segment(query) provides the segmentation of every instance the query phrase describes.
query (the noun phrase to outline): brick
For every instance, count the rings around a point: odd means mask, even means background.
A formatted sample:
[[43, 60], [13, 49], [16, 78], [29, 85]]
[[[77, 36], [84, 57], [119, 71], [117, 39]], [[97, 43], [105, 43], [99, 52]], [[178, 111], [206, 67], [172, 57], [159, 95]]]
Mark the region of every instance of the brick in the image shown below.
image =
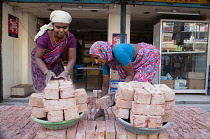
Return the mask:
[[77, 128], [76, 139], [85, 139], [86, 137], [86, 129], [87, 125], [86, 127], [87, 123], [87, 120], [82, 120], [80, 119], [79, 123]]
[[107, 110], [108, 109], [104, 109], [104, 113], [105, 121], [108, 120], [110, 120], [109, 117]]
[[164, 103], [166, 111], [167, 110], [173, 110], [175, 106], [175, 101], [173, 100], [171, 101], [167, 101]]
[[43, 105], [44, 93], [32, 93], [29, 100], [29, 106], [34, 107], [32, 106], [37, 107], [41, 107], [42, 109]]
[[87, 99], [87, 104], [91, 103], [90, 102], [90, 96], [88, 96]]
[[137, 138], [137, 134], [133, 133], [129, 131], [127, 131], [127, 139], [136, 139]]
[[158, 134], [151, 134], [153, 135], [148, 135], [148, 139], [159, 139]]
[[133, 101], [134, 97], [134, 90], [130, 84], [126, 82], [119, 82], [118, 85], [118, 94], [120, 99], [129, 100]]
[[161, 116], [148, 116], [148, 128], [161, 128], [162, 126], [163, 121]]
[[102, 90], [97, 90], [97, 98], [101, 98], [102, 96]]
[[152, 104], [150, 105], [140, 104], [133, 102], [132, 103], [132, 113], [138, 115], [149, 115], [153, 116], [164, 115], [164, 105], [158, 105]]
[[115, 121], [116, 133], [116, 139], [127, 139], [127, 132], [124, 127], [125, 126], [121, 126], [123, 125], [118, 121]]
[[52, 111], [57, 110], [62, 110], [62, 107], [60, 105], [59, 100], [49, 100], [43, 99], [44, 107], [43, 108], [44, 112]]
[[84, 113], [83, 117], [80, 118], [80, 120], [88, 120], [88, 116], [87, 113]]
[[99, 109], [91, 109], [89, 110], [90, 112], [89, 116], [88, 114], [88, 119], [91, 120], [95, 120], [94, 117], [96, 113], [98, 110]]
[[164, 95], [160, 95], [152, 94], [151, 100], [151, 104], [164, 104], [165, 100], [165, 96]]
[[148, 116], [142, 115], [135, 115], [131, 113], [130, 116], [130, 121], [132, 126], [135, 127], [142, 128], [146, 128], [147, 126]]
[[175, 99], [175, 95], [174, 90], [173, 90], [166, 85], [164, 84], [157, 84], [159, 85], [155, 85], [156, 89], [162, 91], [164, 94], [165, 92], [165, 101], [170, 101]]
[[84, 112], [88, 111], [88, 108], [86, 103], [82, 104], [78, 104], [77, 106], [79, 114], [80, 112]]
[[134, 115], [149, 115], [149, 110], [150, 112], [149, 108], [150, 110], [150, 105], [135, 103], [136, 102], [132, 102], [132, 109], [131, 110]]
[[74, 97], [74, 89], [73, 85], [69, 85], [68, 87], [66, 86], [61, 86], [59, 87], [60, 91], [60, 98], [62, 99], [63, 98], [67, 98]]
[[98, 121], [96, 122], [97, 126], [95, 134], [95, 139], [104, 139], [105, 137], [105, 132], [106, 126], [105, 125], [105, 121]]
[[129, 117], [129, 109], [127, 109], [117, 108], [116, 111], [116, 117], [124, 119], [128, 119]]
[[170, 139], [170, 138], [169, 134], [164, 130], [166, 129], [162, 130], [159, 134], [159, 139]]
[[74, 98], [68, 98], [64, 99], [59, 99], [59, 105], [60, 105], [62, 109], [69, 109], [77, 107], [76, 106], [76, 99]]
[[149, 104], [150, 104], [151, 100], [151, 93], [150, 93], [147, 91], [141, 88], [136, 88], [134, 89], [135, 93], [134, 96], [134, 100], [136, 103]]
[[88, 96], [85, 90], [86, 89], [80, 88], [82, 89], [75, 89], [75, 93], [76, 103], [79, 104], [87, 103]]
[[97, 98], [97, 90], [93, 90], [93, 92], [92, 97]]
[[[172, 127], [172, 125], [171, 125], [167, 128], [165, 128], [165, 131], [169, 134], [170, 138], [170, 139], [173, 138], [171, 139], [176, 139], [181, 138], [177, 132], [176, 133]], [[171, 124], [172, 124], [172, 123], [171, 122]]]
[[59, 122], [64, 121], [63, 112], [63, 110], [59, 110], [57, 111], [49, 111], [47, 114], [47, 118], [49, 122]]
[[67, 139], [76, 139], [76, 135], [78, 123], [76, 123], [76, 124], [72, 126], [67, 129]]
[[115, 135], [116, 135], [115, 132], [116, 134], [115, 129], [115, 125], [113, 121], [114, 120], [106, 120], [106, 137], [104, 138], [109, 139], [115, 139], [116, 138]]
[[40, 125], [36, 123], [32, 125], [27, 132], [23, 137], [20, 138], [22, 139], [30, 139], [35, 138], [36, 135], [40, 129]]
[[146, 91], [150, 92], [150, 90], [154, 90], [155, 89], [155, 85], [154, 87], [151, 83], [147, 82], [141, 82], [141, 83], [143, 87], [143, 89], [148, 90]]
[[88, 121], [87, 124], [86, 137], [86, 139], [94, 139], [95, 137], [96, 123], [96, 121]]
[[114, 113], [112, 112], [112, 108], [111, 107], [108, 109], [107, 110], [109, 117], [109, 119], [115, 121], [116, 118]]
[[98, 102], [99, 104], [101, 109], [107, 109], [114, 104], [114, 102], [111, 97], [112, 96], [106, 95], [104, 96], [99, 99], [98, 98]]
[[59, 86], [67, 86], [65, 87], [72, 86], [73, 85], [72, 81], [64, 80], [59, 80]]
[[119, 108], [131, 109], [132, 107], [132, 101], [128, 100], [124, 100], [118, 99], [120, 97], [117, 97], [116, 102], [116, 106]]
[[155, 116], [159, 116], [160, 114], [160, 116], [164, 115], [165, 112], [164, 105], [162, 105], [156, 104], [158, 105], [154, 104], [151, 104], [149, 109], [150, 109], [149, 113], [151, 113], [148, 115]]
[[163, 122], [173, 122], [173, 111], [171, 110], [165, 110], [165, 112], [163, 116], [162, 115]]
[[111, 109], [114, 115], [116, 115], [116, 106], [112, 106]]
[[47, 113], [43, 111], [43, 108], [36, 107], [32, 107], [32, 114], [31, 114], [33, 118], [46, 118], [47, 114]]
[[89, 104], [91, 105], [95, 105], [96, 103], [97, 98], [91, 97], [90, 96], [89, 102], [90, 100]]
[[79, 116], [78, 109], [76, 108], [71, 108], [73, 109], [68, 109], [64, 110], [64, 117], [65, 121], [68, 121], [74, 119], [79, 118]]
[[46, 99], [50, 99], [48, 100], [52, 99], [56, 99], [54, 100], [59, 99], [59, 88], [55, 89], [49, 88], [45, 88], [44, 91], [44, 98]]
[[137, 135], [137, 139], [148, 139], [148, 135]]
[[58, 89], [59, 85], [59, 81], [57, 80], [51, 80], [47, 83], [45, 88], [46, 88], [49, 89], [47, 88], [52, 89]]
[[96, 109], [100, 109], [101, 107], [101, 105], [98, 99], [96, 99], [95, 108]]
[[66, 129], [58, 130], [51, 130], [43, 128], [40, 128], [40, 129], [35, 138], [38, 139], [67, 139], [66, 136]]
[[143, 89], [142, 83], [137, 81], [130, 81], [129, 83], [132, 87], [133, 88], [138, 88]]

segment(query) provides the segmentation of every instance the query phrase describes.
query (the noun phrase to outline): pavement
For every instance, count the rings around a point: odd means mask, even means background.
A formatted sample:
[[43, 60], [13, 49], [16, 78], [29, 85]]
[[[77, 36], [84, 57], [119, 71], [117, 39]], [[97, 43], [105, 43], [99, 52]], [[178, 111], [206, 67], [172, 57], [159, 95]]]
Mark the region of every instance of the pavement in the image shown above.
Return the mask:
[[[210, 112], [210, 95], [196, 94], [176, 94], [175, 96], [175, 100], [176, 106], [196, 106], [201, 108], [209, 112]], [[2, 100], [4, 101], [0, 103], [0, 105], [23, 105], [27, 106], [29, 101], [29, 95], [28, 97], [20, 98], [9, 98]], [[90, 92], [87, 92], [88, 95], [92, 95], [92, 92], [88, 91]]]
[[175, 98], [176, 106], [196, 106], [201, 108], [209, 112], [210, 112], [210, 95], [196, 94], [176, 94]]

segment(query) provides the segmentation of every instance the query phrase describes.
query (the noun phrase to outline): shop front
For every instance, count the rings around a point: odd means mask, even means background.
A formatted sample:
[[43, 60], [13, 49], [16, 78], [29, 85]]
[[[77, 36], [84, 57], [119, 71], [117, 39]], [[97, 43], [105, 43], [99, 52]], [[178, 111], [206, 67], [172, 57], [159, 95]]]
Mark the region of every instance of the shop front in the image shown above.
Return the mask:
[[[172, 0], [163, 1], [151, 0], [138, 1], [128, 0], [108, 0], [104, 1], [96, 0], [85, 0], [81, 1], [67, 0], [58, 1], [54, 0], [3, 0], [2, 7], [3, 12], [2, 19], [2, 41], [1, 45], [2, 51], [2, 78], [3, 98], [9, 97], [11, 93], [11, 87], [21, 84], [31, 84], [30, 53], [35, 45], [33, 38], [41, 25], [48, 23], [51, 10], [64, 10], [70, 13], [73, 19], [70, 25], [70, 31], [74, 34], [78, 41], [77, 60], [77, 64], [85, 64], [88, 66], [96, 66], [93, 60], [88, 53], [90, 45], [96, 41], [100, 40], [103, 41], [107, 41], [111, 43], [120, 43], [123, 38], [126, 43], [136, 43], [140, 42], [153, 43], [154, 41], [153, 33], [155, 30], [153, 29], [154, 25], [162, 19], [166, 19], [197, 20], [208, 21], [210, 18], [209, 10], [210, 6], [208, 1], [183, 1], [175, 2]], [[8, 35], [8, 18], [9, 14], [19, 19], [18, 33], [18, 37], [13, 37]], [[207, 49], [208, 47], [208, 43], [202, 43], [196, 44], [199, 48], [201, 45], [205, 45], [206, 49], [201, 59], [206, 59], [205, 62], [208, 62]], [[170, 54], [163, 54], [168, 52], [166, 48], [166, 52], [162, 53], [162, 57], [170, 56]], [[112, 79], [115, 79], [117, 73], [112, 73]], [[192, 58], [202, 55], [196, 53]], [[160, 13], [159, 12], [171, 12], [173, 14]], [[195, 68], [201, 66], [199, 65], [191, 65]], [[11, 56], [8, 58], [6, 53], [10, 53]], [[185, 15], [187, 14], [194, 12], [194, 15]], [[203, 66], [208, 67], [208, 63]], [[94, 72], [89, 74], [98, 74]], [[203, 80], [207, 79], [206, 75]], [[205, 92], [206, 90], [206, 81], [205, 84]], [[122, 7], [124, 4], [124, 10]], [[207, 70], [203, 71], [207, 73]], [[197, 61], [198, 64], [201, 62]]]

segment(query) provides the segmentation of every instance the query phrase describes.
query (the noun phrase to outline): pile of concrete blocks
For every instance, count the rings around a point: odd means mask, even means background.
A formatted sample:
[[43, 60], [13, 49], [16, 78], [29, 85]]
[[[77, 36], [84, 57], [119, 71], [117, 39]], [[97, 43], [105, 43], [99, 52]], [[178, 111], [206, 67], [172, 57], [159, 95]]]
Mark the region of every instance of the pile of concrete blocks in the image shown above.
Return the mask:
[[79, 114], [80, 112], [84, 112], [88, 110], [87, 106], [88, 100], [88, 96], [84, 88], [78, 89], [74, 89], [74, 87], [71, 81], [61, 80], [51, 80], [44, 89], [42, 93], [34, 93], [30, 96], [29, 103], [29, 104], [32, 108], [32, 117], [37, 118], [45, 118], [50, 122], [55, 122], [68, 121], [74, 119], [79, 118]]
[[173, 110], [175, 105], [175, 95], [174, 91], [164, 84], [161, 84], [153, 85], [148, 82], [142, 82], [133, 81], [129, 82], [119, 82], [118, 87], [118, 89], [115, 97], [116, 105], [116, 117], [129, 120], [133, 127], [144, 128], [161, 128], [163, 124], [163, 122], [171, 122], [173, 114]]

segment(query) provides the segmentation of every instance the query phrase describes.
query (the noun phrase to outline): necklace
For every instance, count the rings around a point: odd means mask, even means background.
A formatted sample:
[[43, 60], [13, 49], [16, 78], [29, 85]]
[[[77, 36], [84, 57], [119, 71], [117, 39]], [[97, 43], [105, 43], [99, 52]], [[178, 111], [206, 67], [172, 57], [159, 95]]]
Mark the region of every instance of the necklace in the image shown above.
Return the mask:
[[53, 33], [53, 39], [55, 44], [59, 41], [60, 41], [65, 39], [65, 35], [61, 40], [60, 38], [57, 42], [55, 38], [54, 31]]
[[55, 41], [54, 31], [53, 33], [53, 37], [55, 45], [57, 43], [56, 39]]

